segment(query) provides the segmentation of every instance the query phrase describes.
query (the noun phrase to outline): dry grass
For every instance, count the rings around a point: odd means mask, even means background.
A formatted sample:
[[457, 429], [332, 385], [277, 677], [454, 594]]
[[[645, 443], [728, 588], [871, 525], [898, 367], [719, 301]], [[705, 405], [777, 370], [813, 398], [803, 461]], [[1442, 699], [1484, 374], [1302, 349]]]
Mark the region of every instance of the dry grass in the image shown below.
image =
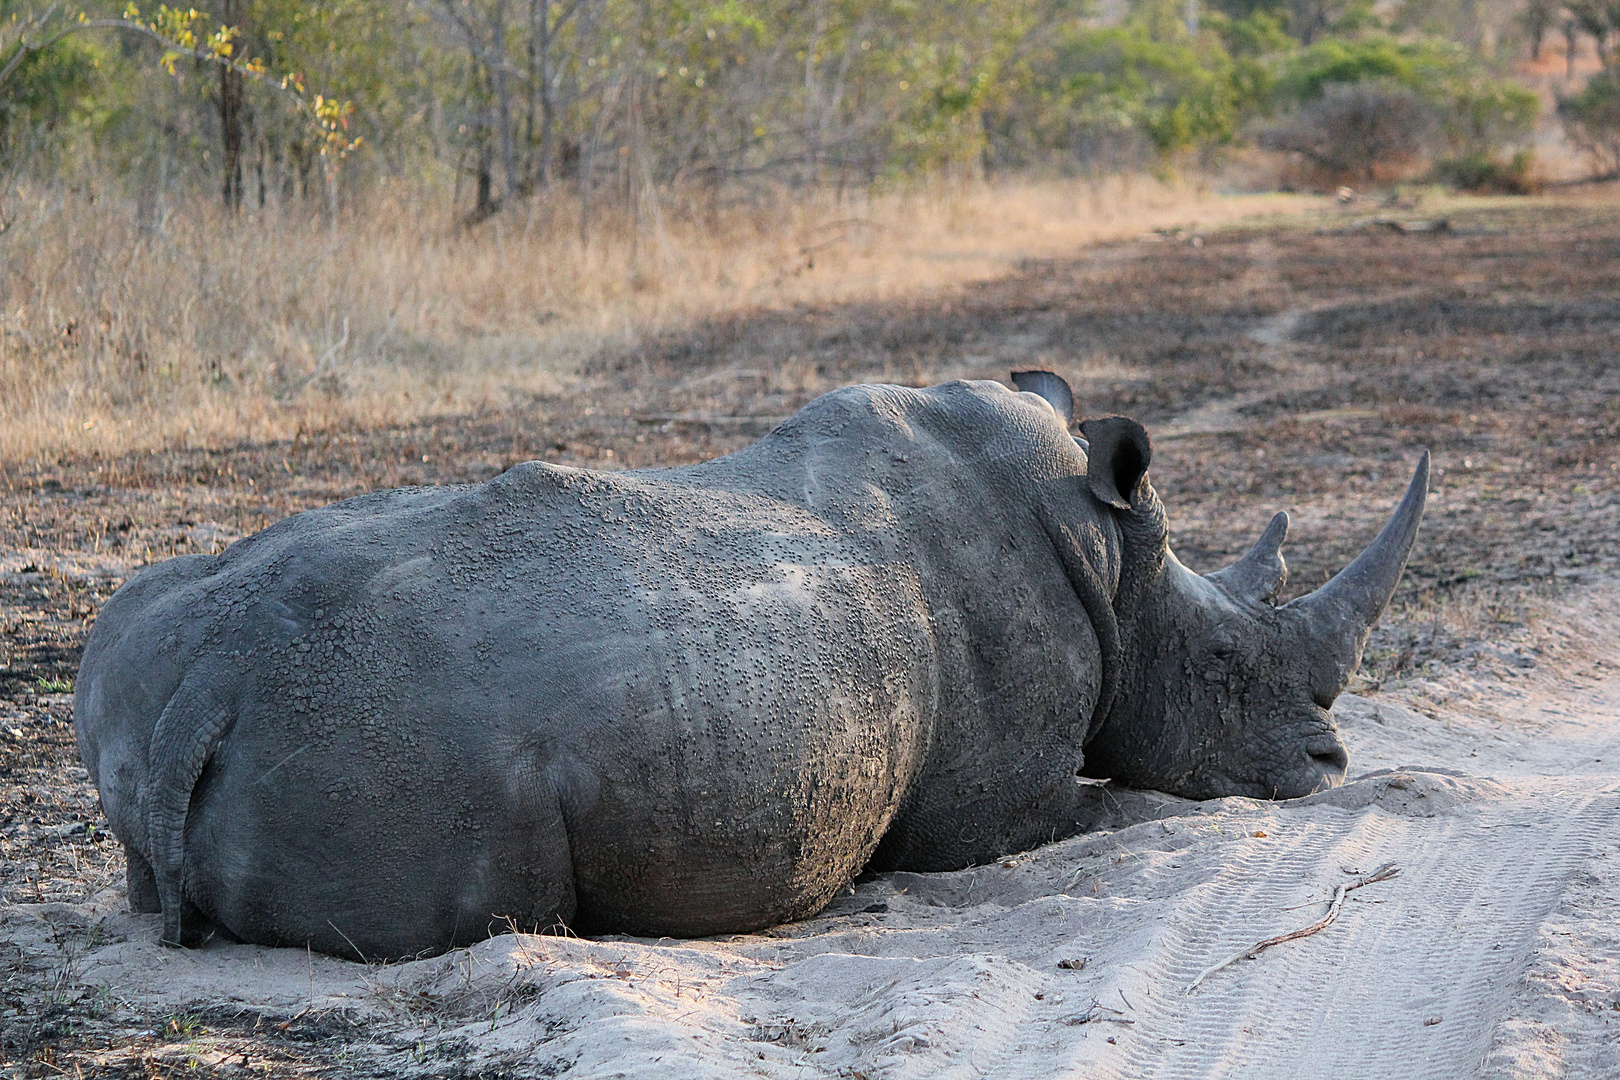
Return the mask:
[[1086, 243], [1318, 206], [1321, 200], [1284, 196], [1222, 197], [1191, 187], [1127, 177], [1108, 181], [956, 186], [846, 199], [827, 193], [717, 211], [644, 206], [638, 230], [624, 217], [603, 221], [585, 246], [572, 207], [556, 206], [499, 218], [471, 231], [452, 228], [450, 206], [426, 193], [377, 195], [369, 207], [334, 224], [270, 210], [230, 220], [211, 204], [193, 205], [143, 228], [130, 202], [59, 190], [25, 191], [13, 201], [14, 223], [0, 238], [0, 459], [283, 438], [300, 431], [397, 423], [560, 393], [590, 357], [699, 319], [804, 304], [895, 299], [1005, 275], [1025, 259], [1067, 253]]

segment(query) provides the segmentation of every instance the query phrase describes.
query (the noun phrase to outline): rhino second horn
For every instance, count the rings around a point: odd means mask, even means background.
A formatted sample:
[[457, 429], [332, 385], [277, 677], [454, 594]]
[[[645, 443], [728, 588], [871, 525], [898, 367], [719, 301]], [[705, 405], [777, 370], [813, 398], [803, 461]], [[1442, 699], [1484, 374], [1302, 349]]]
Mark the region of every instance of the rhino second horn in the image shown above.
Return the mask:
[[1068, 426], [1072, 426], [1075, 415], [1073, 391], [1064, 379], [1052, 372], [1043, 370], [1011, 371], [1011, 378], [1016, 388], [1021, 392], [1033, 393], [1047, 401]]
[[1287, 512], [1278, 512], [1271, 520], [1261, 536], [1246, 554], [1232, 565], [1206, 575], [1232, 596], [1251, 602], [1270, 603], [1287, 579], [1288, 569], [1279, 549], [1287, 537], [1290, 520]]
[[1316, 591], [1292, 601], [1286, 608], [1297, 608], [1307, 619], [1311, 634], [1323, 650], [1313, 681], [1323, 697], [1335, 695], [1359, 662], [1367, 634], [1392, 597], [1413, 546], [1425, 506], [1430, 467], [1430, 454], [1424, 451], [1403, 499], [1377, 538], [1354, 561]]

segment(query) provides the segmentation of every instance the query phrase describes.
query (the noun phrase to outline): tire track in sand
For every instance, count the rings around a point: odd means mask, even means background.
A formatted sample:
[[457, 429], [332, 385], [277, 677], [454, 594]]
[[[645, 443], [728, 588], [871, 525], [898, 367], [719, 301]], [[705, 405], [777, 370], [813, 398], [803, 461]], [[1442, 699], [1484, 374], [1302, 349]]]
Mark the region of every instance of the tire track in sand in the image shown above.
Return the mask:
[[[1487, 801], [1466, 803], [1434, 816], [1411, 816], [1371, 806], [1281, 827], [1276, 845], [1252, 845], [1209, 881], [1190, 890], [1167, 917], [1156, 949], [1118, 984], [1135, 1008], [1135, 1026], [1118, 1040], [1121, 1053], [1092, 1075], [1122, 1078], [1250, 1078], [1373, 1077], [1472, 1078], [1477, 1074], [1495, 1028], [1529, 959], [1536, 930], [1602, 834], [1620, 818], [1620, 778], [1522, 779]], [[1307, 924], [1324, 909], [1319, 903], [1285, 911], [1309, 898], [1326, 902], [1345, 865], [1365, 871], [1390, 860], [1401, 865], [1400, 877], [1351, 894], [1339, 919], [1324, 933], [1283, 945], [1212, 976], [1191, 996], [1185, 990], [1201, 971], [1262, 938]]]

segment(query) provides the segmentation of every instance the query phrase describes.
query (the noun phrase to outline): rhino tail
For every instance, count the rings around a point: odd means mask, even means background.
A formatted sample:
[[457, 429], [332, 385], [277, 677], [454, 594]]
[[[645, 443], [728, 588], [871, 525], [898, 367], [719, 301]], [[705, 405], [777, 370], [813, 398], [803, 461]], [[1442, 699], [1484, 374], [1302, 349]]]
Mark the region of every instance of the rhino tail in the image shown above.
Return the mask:
[[184, 916], [188, 906], [184, 893], [185, 831], [194, 787], [235, 718], [234, 704], [221, 698], [217, 688], [226, 683], [204, 665], [191, 670], [165, 708], [153, 732], [149, 756], [153, 773], [148, 805], [148, 849], [162, 917], [162, 943], [176, 946], [188, 944]]

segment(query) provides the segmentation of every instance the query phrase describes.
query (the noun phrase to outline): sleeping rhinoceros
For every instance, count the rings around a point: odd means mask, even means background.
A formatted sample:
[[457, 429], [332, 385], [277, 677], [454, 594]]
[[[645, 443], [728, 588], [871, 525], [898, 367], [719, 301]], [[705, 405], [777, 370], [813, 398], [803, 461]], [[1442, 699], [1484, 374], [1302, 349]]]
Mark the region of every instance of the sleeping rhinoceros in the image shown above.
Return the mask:
[[81, 754], [127, 856], [130, 906], [161, 914], [164, 941], [190, 944], [209, 934], [373, 958], [417, 954], [479, 939], [506, 925], [687, 936], [744, 931], [813, 914], [864, 867], [951, 870], [1074, 833], [1079, 771], [1190, 796], [1293, 797], [1342, 782], [1347, 757], [1328, 712], [1401, 575], [1425, 504], [1427, 455], [1394, 517], [1369, 549], [1323, 588], [1278, 608], [1285, 514], [1236, 565], [1202, 577], [1169, 553], [1164, 510], [1146, 475], [1151, 448], [1137, 422], [1112, 416], [1069, 432], [1069, 388], [1050, 373], [1018, 373], [1026, 393], [988, 382], [852, 387], [821, 396], [753, 447], [697, 466], [605, 473], [527, 462], [483, 484], [380, 492], [288, 518], [214, 556], [177, 557], [138, 574], [105, 605], [84, 653], [74, 712]]

